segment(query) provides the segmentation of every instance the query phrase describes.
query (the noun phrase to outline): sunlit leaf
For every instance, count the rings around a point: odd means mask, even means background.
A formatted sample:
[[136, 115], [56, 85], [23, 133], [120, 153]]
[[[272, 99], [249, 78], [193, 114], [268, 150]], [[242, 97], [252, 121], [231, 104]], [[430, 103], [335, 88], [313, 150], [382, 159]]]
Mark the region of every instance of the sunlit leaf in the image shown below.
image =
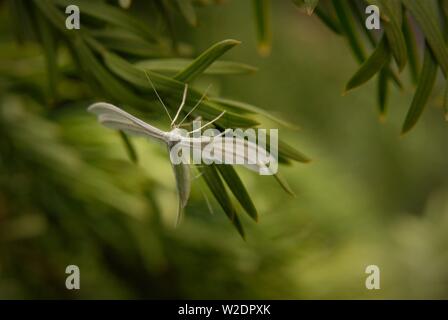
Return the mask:
[[179, 81], [186, 82], [190, 82], [198, 76], [206, 69], [216, 60], [222, 56], [226, 52], [232, 48], [240, 43], [239, 41], [230, 39], [219, 42], [205, 51], [199, 56], [195, 59], [185, 68], [174, 76], [174, 79]]

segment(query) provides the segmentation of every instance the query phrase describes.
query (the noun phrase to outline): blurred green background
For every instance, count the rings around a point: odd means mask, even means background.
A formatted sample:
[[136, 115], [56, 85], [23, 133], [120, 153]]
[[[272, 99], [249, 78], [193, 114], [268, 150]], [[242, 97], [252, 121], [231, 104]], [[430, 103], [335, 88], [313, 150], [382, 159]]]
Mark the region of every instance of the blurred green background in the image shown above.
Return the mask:
[[[342, 98], [343, 85], [358, 68], [344, 40], [332, 33], [317, 20], [300, 12], [288, 1], [274, 1], [272, 8], [273, 45], [270, 57], [260, 57], [257, 52], [251, 2], [230, 0], [221, 5], [197, 9], [199, 25], [192, 29], [179, 21], [180, 36], [201, 51], [218, 41], [228, 38], [241, 40], [242, 44], [227, 54], [225, 58], [248, 63], [260, 69], [253, 75], [200, 78], [199, 86], [213, 83], [214, 89], [227, 97], [252, 103], [300, 126], [298, 131], [280, 128], [282, 139], [306, 152], [313, 162], [279, 168], [297, 194], [296, 198], [288, 196], [272, 180], [238, 168], [260, 214], [258, 224], [242, 216], [247, 232], [247, 241], [242, 240], [215, 202], [211, 215], [202, 195], [200, 180], [193, 181], [193, 192], [183, 224], [173, 228], [177, 204], [174, 179], [165, 148], [135, 137], [140, 165], [130, 163], [118, 134], [100, 126], [86, 110], [88, 102], [80, 101], [49, 112], [47, 106], [37, 104], [23, 93], [26, 87], [8, 91], [1, 85], [0, 108], [0, 298], [232, 298], [272, 299], [347, 298], [448, 298], [448, 127], [441, 116], [442, 86], [438, 87], [417, 127], [406, 136], [400, 138], [400, 127], [415, 90], [407, 80], [403, 93], [393, 89], [387, 121], [379, 122], [374, 92], [374, 81]], [[13, 41], [7, 12], [2, 8], [0, 27], [0, 80], [8, 73], [20, 78], [32, 74], [37, 82], [46, 79], [42, 52], [34, 45], [17, 46]], [[81, 269], [81, 290], [68, 291], [65, 287], [65, 267], [71, 263]], [[381, 271], [381, 290], [366, 290], [365, 267], [377, 264]], [[68, 96], [86, 89], [66, 82], [61, 90]], [[158, 119], [156, 125], [166, 123], [165, 119]]]

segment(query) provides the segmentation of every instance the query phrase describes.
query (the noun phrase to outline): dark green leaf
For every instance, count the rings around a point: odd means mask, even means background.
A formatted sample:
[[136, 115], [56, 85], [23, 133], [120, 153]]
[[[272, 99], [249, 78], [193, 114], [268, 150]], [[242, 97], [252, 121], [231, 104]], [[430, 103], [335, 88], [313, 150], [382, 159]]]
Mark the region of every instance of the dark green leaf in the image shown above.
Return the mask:
[[400, 0], [370, 0], [369, 2], [373, 3], [379, 6], [382, 17], [386, 17], [383, 22], [386, 36], [388, 41], [389, 47], [396, 61], [400, 71], [403, 70], [407, 62], [407, 54], [406, 41], [402, 32], [403, 16], [402, 8]]
[[132, 90], [122, 83], [111, 74], [99, 62], [85, 43], [79, 37], [75, 41], [75, 47], [78, 54], [81, 65], [84, 69], [84, 71], [97, 81], [108, 95], [116, 101], [123, 102], [133, 106], [146, 107], [148, 103], [136, 95]]
[[419, 81], [416, 92], [413, 99], [412, 103], [405, 120], [402, 130], [402, 135], [412, 129], [418, 120], [422, 113], [427, 103], [433, 88], [436, 78], [438, 65], [428, 45], [427, 44], [425, 48], [424, 60], [422, 69]]
[[369, 58], [364, 62], [360, 68], [355, 74], [349, 81], [346, 86], [345, 91], [347, 92], [365, 83], [369, 80], [387, 64], [389, 60], [390, 54], [386, 39], [383, 37], [377, 47]]
[[413, 30], [408, 17], [404, 17], [403, 22], [403, 31], [406, 43], [409, 62], [410, 71], [412, 80], [414, 84], [418, 83], [419, 62], [418, 55], [419, 57], [416, 41], [414, 36], [416, 32]]
[[340, 24], [339, 23], [335, 17], [334, 17], [322, 7], [321, 6], [322, 2], [320, 2], [318, 6], [315, 9], [315, 13], [324, 24], [330, 29], [337, 34], [341, 34], [342, 33]]
[[198, 170], [202, 174], [201, 178], [202, 177], [208, 186], [210, 190], [224, 211], [227, 216], [243, 238], [245, 238], [244, 230], [239, 219], [235, 209], [228, 194], [216, 168], [215, 165], [210, 165], [208, 166], [197, 166]]
[[347, 37], [350, 46], [355, 56], [359, 63], [364, 62], [366, 56], [364, 47], [362, 43], [356, 30], [355, 23], [353, 20], [348, 2], [345, 0], [333, 0], [333, 4], [338, 18], [343, 32]]
[[440, 26], [440, 20], [432, 1], [410, 0], [402, 0], [403, 3], [416, 19], [420, 26], [432, 51], [437, 62], [440, 66], [446, 77], [448, 76], [448, 48], [445, 43], [443, 35]]
[[233, 167], [229, 165], [218, 165], [216, 166], [220, 173], [222, 177], [226, 182], [229, 188], [234, 195], [238, 200], [250, 217], [256, 221], [258, 221], [258, 216], [257, 211], [243, 183]]
[[44, 16], [39, 12], [41, 11], [36, 11], [35, 15], [43, 47], [46, 62], [48, 79], [48, 85], [50, 94], [53, 100], [57, 100], [57, 93], [58, 77], [57, 55], [56, 38], [53, 32]]
[[139, 57], [167, 57], [172, 56], [172, 51], [170, 47], [163, 43], [156, 43], [147, 41], [142, 37], [127, 30], [116, 28], [106, 28], [108, 29], [94, 30], [90, 31], [90, 34], [106, 48], [118, 52]]
[[296, 197], [295, 193], [294, 192], [289, 185], [286, 180], [277, 173], [277, 174], [274, 175], [274, 177], [279, 184], [285, 192], [294, 197]]

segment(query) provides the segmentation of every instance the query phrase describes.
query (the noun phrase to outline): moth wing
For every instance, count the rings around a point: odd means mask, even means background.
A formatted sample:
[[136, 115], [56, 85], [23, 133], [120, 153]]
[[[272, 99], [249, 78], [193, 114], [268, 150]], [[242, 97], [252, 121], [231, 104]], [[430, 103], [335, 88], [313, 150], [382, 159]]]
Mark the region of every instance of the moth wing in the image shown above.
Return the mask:
[[[212, 145], [214, 151], [212, 155], [202, 153], [202, 156], [216, 162], [223, 161], [226, 159], [233, 159], [233, 163], [242, 165], [251, 171], [260, 172], [261, 169], [267, 172], [271, 171], [269, 166], [266, 164], [278, 161], [277, 159], [270, 154], [267, 150], [248, 140], [236, 137], [219, 137], [208, 142]], [[263, 155], [264, 161], [258, 160], [259, 155]], [[272, 174], [276, 174], [273, 171]]]
[[175, 176], [177, 192], [178, 196], [178, 208], [176, 226], [180, 223], [183, 217], [183, 211], [187, 204], [190, 194], [191, 189], [191, 185], [190, 168], [188, 164], [181, 163], [179, 164], [172, 164], [173, 171]]
[[117, 130], [121, 130], [132, 135], [148, 136], [166, 142], [165, 138], [165, 132], [135, 117], [123, 110], [109, 103], [100, 102], [90, 105], [87, 110], [97, 116], [99, 122], [106, 127]]

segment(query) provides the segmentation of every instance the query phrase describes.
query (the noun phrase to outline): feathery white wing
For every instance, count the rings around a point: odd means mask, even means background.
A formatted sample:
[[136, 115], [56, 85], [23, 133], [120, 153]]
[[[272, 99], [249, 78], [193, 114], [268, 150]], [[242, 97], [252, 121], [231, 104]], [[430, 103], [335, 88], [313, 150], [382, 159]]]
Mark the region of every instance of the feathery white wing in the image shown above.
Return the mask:
[[[167, 137], [167, 133], [155, 127], [150, 125], [119, 108], [111, 104], [101, 102], [91, 105], [88, 109], [88, 111], [97, 115], [100, 123], [105, 126], [112, 129], [121, 130], [127, 133], [135, 135], [149, 136], [156, 139], [164, 142], [168, 145], [169, 140]], [[176, 181], [177, 192], [179, 197], [178, 214], [176, 225], [181, 221], [183, 211], [187, 204], [190, 195], [191, 181], [189, 169], [189, 166], [182, 163], [178, 165], [173, 165], [173, 169]]]
[[166, 144], [166, 132], [163, 131], [135, 117], [121, 109], [111, 104], [103, 102], [99, 102], [88, 107], [88, 111], [97, 115], [99, 123], [109, 128], [123, 131], [130, 134], [136, 135], [149, 136], [158, 140], [164, 141]]

